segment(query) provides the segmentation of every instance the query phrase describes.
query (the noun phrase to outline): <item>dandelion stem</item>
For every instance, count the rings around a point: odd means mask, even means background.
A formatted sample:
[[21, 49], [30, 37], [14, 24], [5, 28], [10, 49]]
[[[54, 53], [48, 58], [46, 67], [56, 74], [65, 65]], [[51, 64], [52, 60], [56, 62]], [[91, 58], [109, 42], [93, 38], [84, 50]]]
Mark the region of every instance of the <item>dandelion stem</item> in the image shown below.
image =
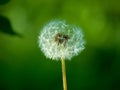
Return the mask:
[[67, 85], [66, 74], [65, 61], [64, 59], [61, 60], [62, 64], [62, 71], [63, 83], [63, 90], [67, 90]]

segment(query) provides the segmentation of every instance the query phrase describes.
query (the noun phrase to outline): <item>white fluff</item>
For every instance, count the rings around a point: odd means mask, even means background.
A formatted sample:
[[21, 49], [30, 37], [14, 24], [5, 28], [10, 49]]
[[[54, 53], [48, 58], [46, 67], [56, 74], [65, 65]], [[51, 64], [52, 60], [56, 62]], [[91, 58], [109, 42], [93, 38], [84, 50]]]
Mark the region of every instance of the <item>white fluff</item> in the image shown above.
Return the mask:
[[[54, 20], [56, 21], [52, 21], [46, 25], [44, 27], [41, 31], [40, 33], [38, 43], [39, 41], [39, 46], [44, 54], [45, 54], [46, 57], [54, 60], [59, 60], [63, 59], [67, 60], [65, 59], [69, 60], [74, 56], [78, 55], [85, 47], [84, 46], [85, 42], [83, 38], [83, 34], [80, 28], [79, 28], [75, 26], [66, 24], [66, 22], [64, 21]], [[58, 44], [55, 40], [55, 36], [57, 33], [61, 33], [69, 36], [69, 38], [65, 45], [65, 47], [63, 43], [58, 45]]]

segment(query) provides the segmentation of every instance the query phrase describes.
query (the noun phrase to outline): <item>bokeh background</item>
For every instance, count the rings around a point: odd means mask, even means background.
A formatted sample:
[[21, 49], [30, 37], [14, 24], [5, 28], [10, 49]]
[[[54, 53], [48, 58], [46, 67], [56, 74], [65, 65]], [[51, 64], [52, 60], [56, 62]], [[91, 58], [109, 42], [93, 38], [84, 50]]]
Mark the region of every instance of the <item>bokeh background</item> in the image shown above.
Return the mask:
[[83, 29], [85, 36], [86, 44], [86, 48], [82, 53], [75, 57], [70, 61], [66, 61], [67, 76], [68, 90], [120, 90], [120, 0], [0, 0], [0, 90], [62, 90], [62, 84], [61, 61], [54, 61], [46, 58], [40, 50], [38, 46], [38, 36], [40, 31], [45, 24], [51, 20], [57, 18], [64, 19], [71, 24], [75, 24]]

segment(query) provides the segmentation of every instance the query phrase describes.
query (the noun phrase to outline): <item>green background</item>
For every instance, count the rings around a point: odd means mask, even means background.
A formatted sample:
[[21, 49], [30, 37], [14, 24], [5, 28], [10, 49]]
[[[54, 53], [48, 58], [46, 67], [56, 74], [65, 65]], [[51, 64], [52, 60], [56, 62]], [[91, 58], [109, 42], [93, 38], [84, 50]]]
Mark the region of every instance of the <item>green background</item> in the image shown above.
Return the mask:
[[48, 59], [43, 54], [38, 46], [38, 36], [40, 31], [45, 24], [51, 20], [57, 18], [64, 19], [71, 24], [75, 24], [83, 29], [85, 36], [86, 44], [85, 49], [82, 53], [75, 57], [70, 61], [66, 60], [67, 81], [68, 85], [68, 90], [120, 90], [120, 0], [10, 0], [0, 0], [1, 1], [5, 1], [9, 3], [0, 6], [0, 15], [7, 17], [9, 21], [14, 32], [19, 33], [22, 37], [16, 35], [12, 35], [8, 33], [0, 32], [0, 90], [62, 90], [62, 79], [61, 66], [61, 62]]

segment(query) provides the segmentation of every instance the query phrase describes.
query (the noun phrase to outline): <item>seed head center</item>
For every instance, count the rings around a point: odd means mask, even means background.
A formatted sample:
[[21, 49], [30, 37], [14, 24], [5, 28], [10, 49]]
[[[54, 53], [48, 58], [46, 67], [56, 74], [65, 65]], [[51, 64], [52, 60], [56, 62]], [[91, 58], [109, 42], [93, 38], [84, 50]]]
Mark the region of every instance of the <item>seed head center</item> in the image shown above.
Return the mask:
[[64, 35], [60, 33], [57, 33], [55, 36], [55, 42], [59, 44], [57, 45], [62, 44], [64, 44], [64, 47], [68, 41], [69, 37], [68, 35]]

